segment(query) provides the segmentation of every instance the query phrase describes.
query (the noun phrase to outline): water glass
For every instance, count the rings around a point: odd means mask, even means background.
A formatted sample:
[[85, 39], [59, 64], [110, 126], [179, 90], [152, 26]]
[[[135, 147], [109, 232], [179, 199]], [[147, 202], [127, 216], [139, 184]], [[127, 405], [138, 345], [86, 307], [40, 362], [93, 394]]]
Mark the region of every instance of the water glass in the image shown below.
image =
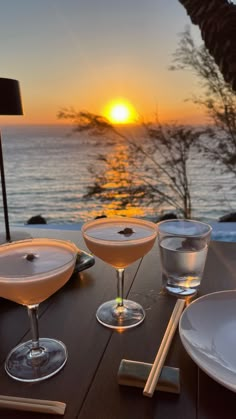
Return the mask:
[[203, 273], [212, 229], [210, 225], [198, 221], [183, 219], [161, 221], [158, 225], [158, 240], [160, 252], [163, 278], [163, 285], [166, 290], [173, 295], [185, 297], [195, 295], [199, 288]]

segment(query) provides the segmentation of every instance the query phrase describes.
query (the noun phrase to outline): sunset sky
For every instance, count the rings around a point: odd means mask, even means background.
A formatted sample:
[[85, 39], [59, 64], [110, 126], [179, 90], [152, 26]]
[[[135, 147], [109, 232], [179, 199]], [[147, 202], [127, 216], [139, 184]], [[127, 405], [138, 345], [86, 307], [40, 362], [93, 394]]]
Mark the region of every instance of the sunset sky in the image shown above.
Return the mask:
[[134, 107], [137, 114], [149, 120], [157, 111], [161, 121], [174, 120], [183, 123], [202, 123], [202, 115], [199, 109], [184, 100], [197, 92], [198, 86], [196, 81], [190, 73], [172, 72], [168, 70], [179, 39], [178, 34], [184, 30], [187, 25], [191, 25], [191, 31], [197, 42], [201, 43], [198, 28], [192, 25], [183, 6], [176, 0], [27, 0], [0, 0], [1, 9], [0, 26], [1, 77], [13, 78], [20, 81], [24, 110], [24, 117], [0, 117], [0, 124], [11, 123], [58, 123], [57, 112], [63, 107], [73, 107], [77, 110], [87, 110], [95, 113], [104, 114], [106, 108], [110, 102], [126, 101]]

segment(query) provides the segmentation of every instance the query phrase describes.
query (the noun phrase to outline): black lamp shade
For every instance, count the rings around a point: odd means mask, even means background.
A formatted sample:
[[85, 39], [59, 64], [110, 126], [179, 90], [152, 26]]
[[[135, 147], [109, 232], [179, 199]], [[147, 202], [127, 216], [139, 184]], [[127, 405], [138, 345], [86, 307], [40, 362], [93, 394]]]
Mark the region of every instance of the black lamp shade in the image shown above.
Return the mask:
[[23, 115], [23, 112], [21, 98], [19, 82], [17, 80], [6, 78], [0, 78], [0, 115]]

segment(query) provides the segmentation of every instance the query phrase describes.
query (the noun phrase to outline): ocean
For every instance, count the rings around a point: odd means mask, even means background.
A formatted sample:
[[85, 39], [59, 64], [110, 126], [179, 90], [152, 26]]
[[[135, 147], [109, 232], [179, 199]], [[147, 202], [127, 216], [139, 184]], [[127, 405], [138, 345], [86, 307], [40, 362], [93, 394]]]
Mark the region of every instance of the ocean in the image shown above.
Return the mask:
[[[104, 163], [96, 160], [99, 154], [118, 153], [126, 146], [121, 140], [112, 141], [108, 138], [95, 138], [84, 134], [79, 136], [72, 132], [72, 126], [58, 125], [20, 126], [5, 126], [1, 128], [8, 204], [9, 216], [10, 223], [20, 225], [25, 224], [30, 217], [40, 214], [46, 219], [47, 223], [67, 224], [83, 222], [100, 215], [126, 215], [151, 218], [157, 218], [162, 209], [143, 201], [142, 206], [137, 208], [131, 206], [128, 210], [117, 213], [114, 204], [84, 199], [88, 186], [93, 184], [93, 175], [89, 169], [90, 165], [102, 168]], [[196, 154], [192, 156], [188, 166], [189, 176], [191, 184], [192, 203], [193, 207], [192, 218], [216, 221], [223, 215], [236, 210], [236, 186], [234, 177], [229, 174], [222, 174], [220, 168]], [[1, 211], [0, 222], [2, 223], [4, 219]]]

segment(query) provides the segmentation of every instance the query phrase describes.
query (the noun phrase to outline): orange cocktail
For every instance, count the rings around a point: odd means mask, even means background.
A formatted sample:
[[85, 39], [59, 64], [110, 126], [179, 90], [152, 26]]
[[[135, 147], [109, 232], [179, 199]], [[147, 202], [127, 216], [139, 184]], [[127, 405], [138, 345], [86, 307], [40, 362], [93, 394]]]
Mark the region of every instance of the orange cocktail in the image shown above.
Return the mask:
[[13, 378], [19, 381], [31, 382], [43, 380], [50, 377], [55, 374], [64, 366], [67, 359], [67, 351], [65, 345], [61, 342], [55, 339], [47, 338], [39, 338], [38, 329], [38, 308], [39, 304], [53, 294], [67, 282], [74, 270], [78, 249], [73, 243], [64, 241], [44, 238], [32, 239], [19, 241], [0, 246], [0, 296], [14, 301], [27, 307], [31, 325], [32, 340], [19, 345], [11, 351], [6, 360], [5, 367], [7, 373]]
[[101, 259], [115, 268], [117, 272], [119, 294], [116, 299], [103, 304], [97, 311], [97, 319], [104, 325], [113, 328], [123, 328], [132, 327], [142, 322], [145, 315], [143, 308], [138, 304], [132, 301], [123, 299], [123, 291], [124, 269], [131, 264], [142, 257], [151, 250], [156, 239], [157, 233], [157, 226], [152, 222], [135, 218], [121, 217], [113, 217], [111, 218], [104, 218], [85, 223], [82, 228], [83, 237], [89, 250]]

